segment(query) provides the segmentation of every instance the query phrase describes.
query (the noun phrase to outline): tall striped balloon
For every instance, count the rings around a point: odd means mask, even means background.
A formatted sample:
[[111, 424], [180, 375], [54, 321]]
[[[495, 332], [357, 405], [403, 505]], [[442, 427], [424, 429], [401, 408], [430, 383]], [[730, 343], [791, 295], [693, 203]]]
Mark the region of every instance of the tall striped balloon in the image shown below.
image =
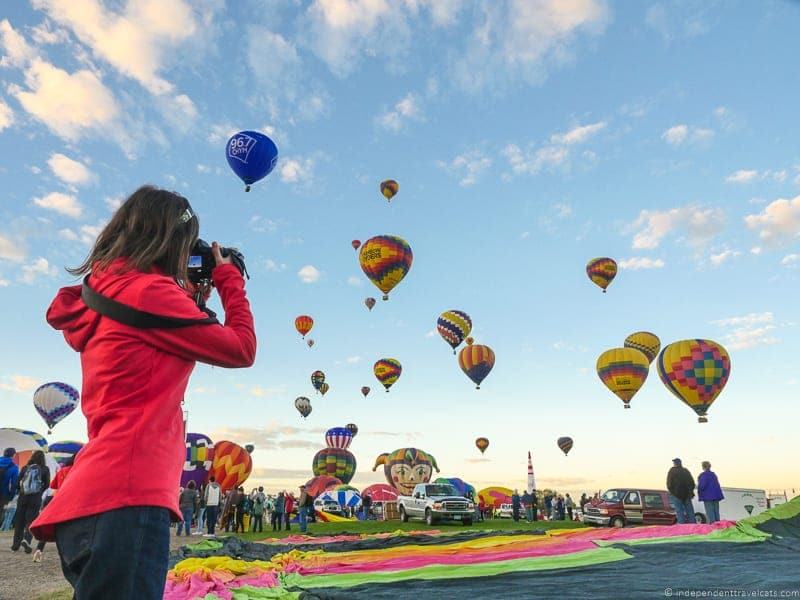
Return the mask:
[[398, 380], [402, 372], [402, 365], [397, 359], [391, 358], [383, 358], [374, 363], [374, 373], [379, 382], [384, 386], [387, 393], [390, 387]]
[[252, 459], [249, 453], [242, 447], [235, 443], [228, 441], [220, 441], [215, 444], [213, 460], [209, 475], [213, 475], [223, 491], [233, 489], [246, 481], [252, 470]]
[[470, 333], [472, 329], [472, 321], [468, 314], [459, 310], [450, 310], [442, 313], [437, 320], [437, 330], [440, 335], [453, 349], [453, 353], [456, 354], [456, 349]]
[[476, 389], [480, 389], [480, 384], [491, 371], [495, 363], [495, 355], [492, 349], [487, 346], [473, 343], [468, 345], [460, 351], [458, 358], [459, 364], [462, 370], [476, 385]]
[[313, 328], [314, 322], [313, 318], [307, 315], [301, 315], [295, 318], [295, 327], [298, 332], [304, 338], [307, 333]]
[[613, 348], [599, 355], [596, 365], [597, 374], [606, 386], [610, 390], [622, 400], [626, 409], [630, 407], [630, 401], [643, 385], [649, 372], [649, 362], [645, 354], [635, 348]]
[[352, 479], [355, 473], [357, 464], [354, 455], [347, 450], [342, 448], [332, 448], [328, 447], [321, 450], [314, 456], [312, 467], [313, 473], [318, 476], [323, 475], [327, 475], [338, 479], [345, 484], [349, 483]]
[[616, 276], [618, 268], [615, 260], [607, 257], [595, 258], [589, 261], [586, 266], [586, 272], [589, 278], [606, 293], [607, 288]]
[[413, 253], [408, 243], [400, 237], [391, 235], [380, 235], [372, 238], [363, 243], [359, 253], [359, 260], [361, 268], [374, 285], [383, 292], [383, 300], [388, 300], [388, 294], [406, 275], [410, 269], [413, 261]]
[[327, 430], [325, 436], [327, 447], [347, 449], [350, 445], [352, 441], [353, 435], [349, 429], [342, 427], [337, 427]]

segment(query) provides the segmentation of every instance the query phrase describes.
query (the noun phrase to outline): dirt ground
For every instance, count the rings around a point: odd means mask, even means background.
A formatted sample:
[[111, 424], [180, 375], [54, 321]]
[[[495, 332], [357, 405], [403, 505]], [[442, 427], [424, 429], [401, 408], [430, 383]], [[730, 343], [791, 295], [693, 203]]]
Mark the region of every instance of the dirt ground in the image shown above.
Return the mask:
[[[51, 594], [69, 589], [69, 585], [63, 577], [55, 544], [47, 544], [44, 553], [44, 557], [42, 563], [33, 563], [32, 554], [25, 554], [22, 549], [15, 553], [10, 550], [12, 539], [11, 532], [2, 531], [0, 537], [0, 600], [37, 600], [42, 597], [47, 597]], [[202, 536], [194, 535], [189, 538], [184, 537], [176, 538], [173, 528], [171, 542], [171, 548], [176, 548], [186, 544], [189, 539], [192, 543], [202, 540]], [[72, 594], [66, 594], [64, 598], [70, 598]]]

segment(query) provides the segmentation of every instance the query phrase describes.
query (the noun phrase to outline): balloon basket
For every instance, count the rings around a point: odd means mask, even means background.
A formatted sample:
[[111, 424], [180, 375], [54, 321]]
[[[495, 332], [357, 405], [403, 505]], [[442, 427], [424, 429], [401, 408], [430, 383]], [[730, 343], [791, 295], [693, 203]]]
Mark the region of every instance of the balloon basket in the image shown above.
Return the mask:
[[383, 295], [382, 298], [383, 301], [387, 301], [389, 300], [389, 296], [387, 295]]
[[701, 423], [706, 423], [708, 422], [708, 418], [704, 416], [700, 416], [698, 419], [698, 422]]
[[250, 185], [246, 185], [245, 190], [245, 192], [250, 192], [251, 188], [251, 186]]
[[624, 407], [626, 409], [630, 409], [630, 405], [629, 404], [625, 404]]

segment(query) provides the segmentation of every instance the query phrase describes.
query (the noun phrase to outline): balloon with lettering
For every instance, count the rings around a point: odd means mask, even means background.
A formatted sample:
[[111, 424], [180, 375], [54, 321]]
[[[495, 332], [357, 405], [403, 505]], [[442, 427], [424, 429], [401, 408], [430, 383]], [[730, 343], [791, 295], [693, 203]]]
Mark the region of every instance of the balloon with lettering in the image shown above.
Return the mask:
[[476, 385], [476, 389], [480, 389], [480, 384], [491, 371], [495, 363], [495, 355], [492, 349], [487, 346], [472, 343], [463, 348], [460, 352], [458, 358], [461, 369]]
[[353, 438], [352, 432], [347, 427], [336, 427], [328, 430], [325, 435], [326, 442], [328, 447], [348, 449], [351, 443]]
[[214, 452], [210, 474], [214, 476], [224, 492], [239, 486], [246, 481], [252, 470], [252, 459], [249, 453], [239, 445], [229, 441], [219, 441], [214, 446]]
[[314, 457], [312, 465], [312, 470], [314, 474], [318, 476], [325, 475], [339, 479], [342, 483], [347, 484], [351, 481], [356, 471], [357, 464], [354, 455], [344, 448], [327, 447], [319, 451]]
[[596, 365], [597, 373], [603, 383], [616, 395], [622, 400], [626, 409], [630, 408], [630, 401], [646, 381], [649, 370], [649, 361], [644, 353], [637, 349], [624, 347], [611, 349], [603, 353], [598, 357]]
[[310, 400], [306, 397], [300, 397], [296, 398], [295, 403], [295, 407], [305, 419], [312, 411], [312, 406]]
[[186, 454], [181, 479], [180, 485], [185, 488], [190, 481], [194, 481], [198, 488], [205, 483], [213, 463], [214, 453], [214, 444], [210, 438], [206, 435], [201, 433], [187, 433], [185, 445], [186, 447]]
[[361, 241], [356, 239], [357, 240], [352, 240], [351, 245], [354, 248], [352, 249], [358, 250], [358, 249], [361, 245]]
[[606, 289], [611, 283], [615, 277], [618, 269], [616, 261], [607, 257], [593, 258], [587, 263], [586, 270], [587, 276], [598, 286], [606, 293]]
[[231, 169], [246, 184], [245, 191], [249, 192], [252, 184], [266, 177], [276, 166], [278, 158], [278, 150], [274, 142], [267, 136], [259, 132], [247, 130], [234, 134], [228, 141], [226, 147], [226, 159]]
[[442, 338], [453, 348], [453, 354], [456, 354], [456, 349], [469, 334], [472, 329], [472, 321], [468, 314], [459, 310], [450, 310], [442, 313], [437, 320], [437, 330]]
[[304, 338], [307, 333], [313, 328], [314, 322], [313, 318], [309, 316], [305, 315], [299, 315], [295, 320], [295, 327], [298, 332]]
[[399, 190], [399, 186], [398, 182], [392, 179], [388, 179], [381, 182], [380, 187], [381, 194], [389, 201], [397, 194]]
[[368, 309], [369, 310], [371, 311], [376, 304], [376, 299], [372, 297], [369, 297], [364, 300], [364, 303]]
[[557, 443], [558, 446], [565, 455], [566, 457], [573, 446], [573, 438], [565, 436], [558, 438]]
[[374, 363], [374, 372], [375, 376], [388, 392], [391, 387], [398, 379], [402, 372], [402, 368], [401, 364], [397, 359], [391, 358], [383, 358]]
[[371, 388], [367, 386], [363, 386], [361, 389], [361, 391], [362, 395], [366, 398], [370, 392], [371, 390]]
[[369, 239], [362, 246], [359, 253], [359, 260], [362, 270], [375, 286], [383, 292], [383, 300], [388, 300], [390, 291], [401, 282], [410, 270], [413, 260], [413, 253], [408, 243], [401, 237], [390, 235], [380, 235]]
[[330, 387], [328, 383], [326, 382], [325, 382], [320, 385], [319, 391], [323, 396], [329, 391]]
[[475, 442], [476, 447], [480, 450], [481, 454], [484, 454], [489, 445], [489, 440], [484, 437], [478, 437]]
[[39, 387], [33, 394], [33, 403], [36, 410], [48, 426], [48, 435], [56, 424], [74, 411], [79, 401], [79, 392], [73, 387], [67, 384], [59, 382], [50, 382]]
[[313, 372], [311, 376], [311, 381], [314, 388], [319, 392], [322, 386], [325, 381], [325, 375], [322, 371], [318, 370]]
[[428, 483], [431, 479], [434, 469], [439, 473], [439, 468], [435, 458], [430, 454], [422, 450], [414, 448], [402, 448], [390, 453], [385, 453], [378, 456], [372, 471], [377, 470], [378, 466], [383, 465], [386, 480], [391, 485], [402, 495], [411, 495], [416, 485], [420, 483]]
[[672, 343], [665, 347], [658, 358], [657, 366], [660, 378], [669, 391], [698, 414], [698, 422], [703, 423], [707, 422], [707, 411], [725, 387], [731, 371], [731, 361], [727, 350], [719, 343], [705, 339], [689, 339]]
[[356, 424], [352, 423], [346, 425], [346, 428], [351, 434], [354, 438], [357, 434], [359, 429], [358, 428]]
[[655, 334], [644, 331], [640, 331], [632, 334], [625, 338], [624, 347], [637, 349], [644, 353], [648, 359], [650, 365], [658, 354], [660, 349], [660, 340]]

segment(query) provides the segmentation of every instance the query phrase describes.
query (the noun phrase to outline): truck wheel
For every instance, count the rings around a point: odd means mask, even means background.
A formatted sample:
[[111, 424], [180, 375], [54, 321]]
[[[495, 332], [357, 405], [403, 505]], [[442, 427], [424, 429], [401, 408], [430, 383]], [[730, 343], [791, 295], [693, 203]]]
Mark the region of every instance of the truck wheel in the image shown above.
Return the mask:
[[432, 526], [436, 523], [435, 522], [432, 512], [430, 509], [426, 509], [425, 516], [425, 521], [428, 526]]
[[619, 516], [616, 516], [611, 519], [610, 524], [612, 527], [617, 528], [622, 528], [625, 526], [625, 522], [623, 517]]
[[404, 507], [401, 506], [399, 510], [401, 522], [405, 523], [409, 521], [408, 516], [405, 511]]
[[702, 513], [696, 512], [695, 515], [695, 522], [698, 524], [706, 524], [707, 520], [706, 516]]
[[465, 526], [472, 526], [473, 524], [473, 520], [471, 519], [465, 519], [464, 518], [463, 523]]

